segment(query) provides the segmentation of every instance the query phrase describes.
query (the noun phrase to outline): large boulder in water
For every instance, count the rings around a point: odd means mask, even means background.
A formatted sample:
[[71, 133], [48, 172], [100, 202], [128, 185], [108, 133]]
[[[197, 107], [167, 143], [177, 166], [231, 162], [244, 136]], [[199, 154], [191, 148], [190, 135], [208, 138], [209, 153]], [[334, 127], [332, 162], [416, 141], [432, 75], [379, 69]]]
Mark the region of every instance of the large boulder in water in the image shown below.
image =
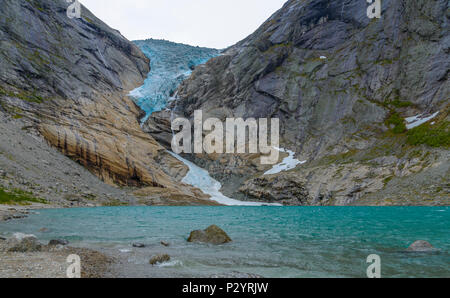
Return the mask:
[[435, 248], [428, 242], [423, 240], [420, 240], [416, 241], [408, 247], [407, 251], [410, 252], [431, 252], [435, 251]]
[[231, 239], [222, 229], [215, 225], [212, 225], [205, 230], [196, 230], [191, 232], [189, 237], [187, 241], [190, 242], [198, 242], [216, 244], [216, 245], [221, 244], [227, 243], [232, 241]]
[[11, 252], [34, 252], [41, 251], [42, 247], [35, 236], [33, 235], [28, 235], [20, 233], [15, 233], [12, 238], [8, 240], [8, 247], [9, 247], [8, 251]]

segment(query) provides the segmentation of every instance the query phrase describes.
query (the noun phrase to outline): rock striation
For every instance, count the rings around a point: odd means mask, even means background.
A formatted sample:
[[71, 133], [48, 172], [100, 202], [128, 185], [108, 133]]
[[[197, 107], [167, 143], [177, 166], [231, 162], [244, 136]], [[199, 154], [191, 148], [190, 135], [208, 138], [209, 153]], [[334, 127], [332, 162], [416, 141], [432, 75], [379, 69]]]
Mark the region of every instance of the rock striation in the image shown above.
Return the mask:
[[143, 132], [138, 121], [141, 112], [127, 95], [132, 90], [142, 84], [149, 71], [149, 61], [137, 46], [127, 40], [116, 30], [110, 28], [82, 5], [80, 18], [68, 19], [66, 12], [68, 5], [66, 1], [36, 0], [24, 1], [2, 0], [0, 16], [0, 97], [1, 113], [7, 113], [15, 117], [30, 120], [30, 126], [35, 127], [48, 143], [57, 148], [65, 155], [78, 162], [107, 183], [125, 186], [146, 186], [182, 192], [180, 181], [188, 171], [187, 167], [172, 156], [149, 135]]

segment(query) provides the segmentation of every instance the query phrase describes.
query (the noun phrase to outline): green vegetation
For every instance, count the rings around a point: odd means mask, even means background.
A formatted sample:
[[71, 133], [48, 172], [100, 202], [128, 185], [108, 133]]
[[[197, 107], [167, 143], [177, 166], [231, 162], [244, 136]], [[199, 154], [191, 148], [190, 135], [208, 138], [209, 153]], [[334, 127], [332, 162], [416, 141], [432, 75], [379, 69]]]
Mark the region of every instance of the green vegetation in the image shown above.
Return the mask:
[[34, 197], [32, 193], [23, 191], [19, 189], [7, 190], [0, 187], [0, 204], [15, 205], [28, 205], [31, 203], [39, 203], [46, 204], [47, 202], [48, 201]]
[[412, 106], [413, 104], [412, 102], [408, 101], [402, 101], [398, 99], [394, 99], [396, 100], [390, 101], [386, 104], [393, 106], [397, 108], [408, 107]]
[[0, 96], [2, 95], [14, 98], [18, 98], [25, 101], [30, 102], [37, 103], [41, 103], [45, 100], [35, 92], [33, 92], [22, 90], [14, 92], [6, 90], [0, 86]]
[[431, 147], [450, 147], [450, 140], [449, 121], [444, 121], [443, 123], [434, 125], [426, 124], [416, 127], [412, 129], [407, 132], [407, 140], [408, 144], [413, 145], [419, 145], [423, 144], [427, 145]]
[[404, 119], [396, 112], [392, 112], [390, 116], [386, 121], [386, 125], [389, 127], [394, 126], [392, 129], [392, 130], [395, 134], [399, 134], [403, 133], [407, 130]]

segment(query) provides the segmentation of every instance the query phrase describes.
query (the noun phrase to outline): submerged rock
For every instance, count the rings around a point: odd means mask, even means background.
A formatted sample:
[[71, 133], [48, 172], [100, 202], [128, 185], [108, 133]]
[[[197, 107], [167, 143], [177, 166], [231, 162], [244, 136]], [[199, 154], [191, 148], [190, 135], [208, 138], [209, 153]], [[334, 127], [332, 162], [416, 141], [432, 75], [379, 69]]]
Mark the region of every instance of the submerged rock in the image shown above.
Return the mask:
[[196, 230], [191, 232], [189, 237], [187, 241], [190, 242], [199, 242], [215, 244], [222, 244], [227, 243], [232, 241], [232, 240], [222, 229], [215, 225], [212, 225], [205, 230]]
[[133, 243], [132, 246], [136, 248], [144, 248], [146, 245], [142, 243]]
[[432, 252], [437, 250], [428, 242], [423, 240], [419, 240], [417, 241], [416, 241], [408, 247], [407, 251], [410, 252]]
[[9, 252], [34, 252], [41, 251], [42, 247], [40, 243], [38, 241], [36, 237], [37, 236], [19, 233], [15, 233], [12, 238], [8, 240]]
[[50, 246], [55, 246], [60, 245], [64, 246], [69, 244], [69, 241], [68, 241], [64, 239], [56, 239], [54, 240], [50, 240], [48, 244]]
[[149, 264], [154, 265], [155, 265], [170, 261], [171, 257], [169, 255], [165, 254], [162, 254], [154, 256], [150, 259]]

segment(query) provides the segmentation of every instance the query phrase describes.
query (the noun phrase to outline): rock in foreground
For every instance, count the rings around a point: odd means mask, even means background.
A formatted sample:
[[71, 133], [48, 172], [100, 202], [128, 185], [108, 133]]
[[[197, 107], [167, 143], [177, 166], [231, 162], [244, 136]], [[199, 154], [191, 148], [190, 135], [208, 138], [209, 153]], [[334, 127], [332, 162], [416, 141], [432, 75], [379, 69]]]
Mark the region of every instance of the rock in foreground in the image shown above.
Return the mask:
[[64, 239], [53, 239], [55, 240], [50, 240], [48, 244], [48, 246], [56, 246], [60, 245], [64, 246], [69, 244], [69, 241], [68, 241]]
[[430, 252], [435, 251], [435, 248], [428, 242], [423, 240], [420, 240], [416, 241], [408, 247], [407, 251], [410, 252]]
[[15, 233], [13, 237], [14, 238], [9, 239], [8, 242], [8, 251], [11, 252], [34, 252], [41, 251], [42, 247], [35, 236], [33, 235], [28, 235], [20, 233]]
[[187, 241], [190, 242], [198, 242], [216, 244], [216, 245], [221, 244], [227, 243], [232, 241], [231, 239], [222, 229], [215, 225], [212, 225], [205, 230], [198, 230], [192, 231]]
[[144, 248], [146, 245], [142, 243], [134, 243], [133, 242], [132, 247], [137, 248]]
[[149, 262], [151, 265], [155, 265], [170, 261], [170, 256], [166, 254], [161, 254], [152, 257]]

